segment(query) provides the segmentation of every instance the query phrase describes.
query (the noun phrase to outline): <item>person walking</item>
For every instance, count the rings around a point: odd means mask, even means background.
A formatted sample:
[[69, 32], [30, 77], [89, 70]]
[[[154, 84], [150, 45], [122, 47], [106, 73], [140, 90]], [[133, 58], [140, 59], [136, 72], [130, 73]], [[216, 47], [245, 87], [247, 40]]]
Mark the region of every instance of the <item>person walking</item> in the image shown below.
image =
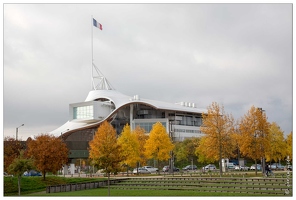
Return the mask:
[[269, 172], [270, 174], [270, 170], [267, 164], [265, 166], [265, 170], [266, 178], [268, 175]]

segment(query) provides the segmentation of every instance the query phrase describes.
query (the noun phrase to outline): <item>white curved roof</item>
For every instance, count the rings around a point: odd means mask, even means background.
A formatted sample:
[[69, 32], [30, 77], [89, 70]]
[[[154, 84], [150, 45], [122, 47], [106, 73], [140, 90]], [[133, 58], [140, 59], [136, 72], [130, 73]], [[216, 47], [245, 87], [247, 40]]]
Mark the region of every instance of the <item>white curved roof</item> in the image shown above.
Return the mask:
[[123, 106], [136, 103], [140, 103], [149, 105], [157, 109], [169, 110], [176, 111], [196, 113], [202, 113], [207, 111], [204, 109], [199, 109], [195, 107], [191, 107], [185, 106], [178, 104], [159, 101], [140, 98], [136, 95], [135, 97], [128, 96], [121, 93], [115, 90], [93, 90], [89, 92], [85, 102], [103, 98], [109, 100], [113, 102], [115, 106], [115, 110], [112, 111], [106, 118], [102, 120], [90, 121], [69, 121], [60, 127], [50, 133], [56, 136], [60, 136], [60, 135], [70, 131], [93, 127], [91, 126], [98, 125], [103, 121], [107, 119], [120, 108]]

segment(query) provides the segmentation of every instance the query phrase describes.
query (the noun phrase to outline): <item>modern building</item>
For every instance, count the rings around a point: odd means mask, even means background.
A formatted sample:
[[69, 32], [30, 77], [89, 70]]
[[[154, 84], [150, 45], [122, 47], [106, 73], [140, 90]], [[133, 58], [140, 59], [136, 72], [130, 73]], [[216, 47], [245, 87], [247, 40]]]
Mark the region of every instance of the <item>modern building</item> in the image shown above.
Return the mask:
[[93, 78], [93, 89], [88, 95], [84, 102], [75, 103], [69, 104], [69, 119], [65, 124], [50, 133], [63, 138], [71, 152], [69, 159], [79, 159], [88, 158], [88, 143], [92, 140], [96, 130], [102, 122], [107, 121], [111, 123], [119, 135], [126, 124], [129, 124], [132, 130], [137, 126], [144, 128], [147, 133], [149, 133], [154, 123], [160, 122], [165, 126], [167, 131], [174, 141], [181, 141], [186, 138], [199, 137], [202, 135], [200, 128], [202, 121], [202, 112], [206, 112], [206, 110], [197, 108], [195, 104], [187, 102], [173, 103], [169, 103], [155, 100], [145, 99], [138, 95], [130, 96], [125, 95], [113, 89], [108, 81], [103, 75], [99, 75], [100, 83], [96, 86], [94, 83], [94, 75]]

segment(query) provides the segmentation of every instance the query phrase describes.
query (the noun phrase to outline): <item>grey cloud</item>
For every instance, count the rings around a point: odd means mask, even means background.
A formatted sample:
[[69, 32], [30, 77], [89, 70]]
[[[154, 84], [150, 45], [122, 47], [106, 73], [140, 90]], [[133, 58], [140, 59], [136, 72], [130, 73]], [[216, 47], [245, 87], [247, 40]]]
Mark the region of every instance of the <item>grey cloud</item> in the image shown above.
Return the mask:
[[[189, 101], [205, 108], [214, 101], [224, 104], [226, 112], [233, 113], [238, 119], [253, 105], [265, 108], [270, 120], [276, 121], [287, 135], [292, 129], [292, 4], [5, 4], [4, 10], [4, 135], [10, 135], [18, 124], [26, 120], [30, 125], [29, 129], [37, 132], [50, 127], [58, 127], [68, 120], [68, 103], [84, 101], [90, 89], [91, 61], [91, 32], [93, 28], [94, 61], [101, 71], [118, 91], [132, 96], [138, 94], [144, 98], [161, 100], [171, 102]], [[91, 26], [91, 15], [104, 26], [102, 31]]]

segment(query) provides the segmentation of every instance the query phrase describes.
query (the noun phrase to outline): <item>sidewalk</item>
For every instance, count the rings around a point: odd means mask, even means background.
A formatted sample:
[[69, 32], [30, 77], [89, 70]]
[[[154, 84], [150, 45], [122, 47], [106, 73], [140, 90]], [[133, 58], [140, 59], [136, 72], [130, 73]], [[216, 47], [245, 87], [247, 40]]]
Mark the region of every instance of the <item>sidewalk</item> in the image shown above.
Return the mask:
[[[105, 174], [87, 174], [83, 173], [79, 174], [80, 173], [76, 173], [72, 175], [68, 174], [69, 175], [58, 175], [59, 177], [74, 178], [106, 178], [108, 177], [103, 175]], [[117, 175], [110, 175], [110, 178], [114, 179], [119, 178], [162, 178], [165, 176], [162, 174], [159, 175], [155, 174], [155, 176], [147, 176], [137, 175], [133, 175], [132, 173], [127, 176], [128, 175], [124, 174], [122, 175], [121, 173]]]

